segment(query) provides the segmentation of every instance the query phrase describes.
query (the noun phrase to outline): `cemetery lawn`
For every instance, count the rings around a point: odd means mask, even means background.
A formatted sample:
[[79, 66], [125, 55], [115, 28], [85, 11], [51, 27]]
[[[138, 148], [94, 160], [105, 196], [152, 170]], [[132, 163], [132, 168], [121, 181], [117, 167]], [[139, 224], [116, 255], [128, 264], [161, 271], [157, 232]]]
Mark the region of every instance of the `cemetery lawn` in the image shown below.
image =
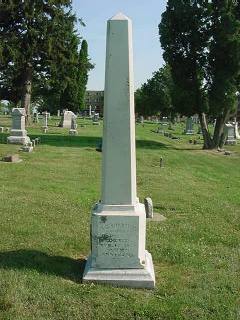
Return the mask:
[[[49, 133], [41, 134], [40, 124], [32, 126], [29, 131], [31, 137], [41, 137], [42, 142], [32, 154], [20, 153], [22, 163], [14, 164], [0, 162], [1, 181], [0, 190], [0, 320], [63, 319], [95, 320], [99, 319], [130, 320], [183, 320], [240, 320], [240, 145], [225, 147], [233, 152], [229, 157], [215, 151], [201, 151], [201, 144], [193, 145], [187, 141], [193, 138], [182, 135], [183, 127], [179, 125], [171, 132], [182, 140], [173, 140], [150, 131], [156, 128], [156, 124], [136, 125], [137, 151], [137, 175], [138, 195], [141, 201], [149, 195], [153, 200], [155, 212], [163, 215], [167, 218], [165, 222], [147, 221], [147, 249], [152, 253], [156, 276], [156, 289], [151, 291], [109, 287], [101, 285], [81, 284], [81, 273], [84, 267], [84, 262], [90, 250], [89, 229], [91, 207], [100, 199], [101, 163], [101, 153], [95, 151], [95, 147], [100, 141], [102, 126], [93, 126], [90, 121], [80, 119], [78, 128], [79, 136], [73, 137], [68, 135], [68, 131], [56, 127], [57, 119], [51, 118]], [[8, 153], [19, 153], [19, 146], [5, 144], [6, 133], [0, 133], [0, 157]], [[10, 119], [6, 118], [2, 119], [3, 125], [10, 126]], [[159, 167], [159, 158], [163, 156], [164, 168]]]

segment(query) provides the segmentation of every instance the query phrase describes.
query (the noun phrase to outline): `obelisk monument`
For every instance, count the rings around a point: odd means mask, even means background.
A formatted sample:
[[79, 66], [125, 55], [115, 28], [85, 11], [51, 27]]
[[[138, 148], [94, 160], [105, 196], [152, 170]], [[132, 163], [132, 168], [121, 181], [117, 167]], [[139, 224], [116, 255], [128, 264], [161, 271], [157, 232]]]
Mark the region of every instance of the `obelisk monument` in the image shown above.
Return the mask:
[[83, 282], [90, 282], [107, 283], [118, 286], [145, 288], [153, 288], [155, 284], [155, 278], [151, 254], [145, 250], [146, 234], [146, 214], [144, 205], [139, 202], [136, 191], [136, 169], [135, 136], [134, 95], [133, 62], [132, 35], [132, 24], [130, 19], [120, 12], [108, 21], [107, 34], [104, 110], [103, 154], [102, 169], [102, 192], [101, 201], [93, 208], [91, 226], [91, 244], [92, 251], [87, 262], [83, 277]]

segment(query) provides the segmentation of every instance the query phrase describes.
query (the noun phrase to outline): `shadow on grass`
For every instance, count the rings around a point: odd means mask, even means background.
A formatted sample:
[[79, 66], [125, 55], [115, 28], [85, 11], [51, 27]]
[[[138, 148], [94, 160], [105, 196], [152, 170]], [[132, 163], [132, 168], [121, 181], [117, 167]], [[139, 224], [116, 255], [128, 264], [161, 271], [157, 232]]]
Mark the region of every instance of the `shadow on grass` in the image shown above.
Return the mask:
[[[95, 148], [102, 140], [102, 138], [100, 137], [84, 136], [70, 136], [50, 135], [42, 135], [41, 138], [41, 143], [53, 146], [68, 147], [91, 147]], [[136, 143], [137, 148], [150, 149], [165, 149], [169, 148], [167, 145], [160, 142], [147, 140], [137, 140]], [[32, 134], [31, 138], [35, 137]]]
[[81, 147], [79, 148], [91, 147], [95, 148], [101, 141], [101, 137], [83, 136], [72, 136], [51, 134], [43, 135], [37, 135], [29, 134], [30, 138], [33, 139], [37, 137], [41, 137], [41, 144], [60, 147]]
[[79, 283], [81, 283], [86, 262], [86, 260], [82, 259], [76, 260], [68, 257], [58, 256], [51, 256], [43, 252], [35, 250], [18, 250], [12, 251], [0, 252], [0, 268], [5, 269], [13, 269], [17, 270], [24, 269], [36, 270], [40, 273], [52, 275], [55, 275], [59, 277]]
[[[59, 147], [73, 147], [86, 148], [90, 147], [95, 149], [102, 141], [102, 137], [84, 136], [80, 136], [82, 135], [77, 136], [53, 134], [29, 134], [29, 137], [32, 139], [39, 137], [41, 138], [41, 144]], [[181, 148], [181, 145], [178, 147], [171, 145], [169, 140], [169, 144], [164, 143], [159, 141], [149, 140], [136, 140], [136, 147], [140, 149], [146, 149], [159, 150], [163, 149], [184, 151], [187, 150], [198, 150], [190, 146], [186, 148]], [[0, 143], [6, 143], [7, 137], [9, 134], [3, 132], [0, 136]]]

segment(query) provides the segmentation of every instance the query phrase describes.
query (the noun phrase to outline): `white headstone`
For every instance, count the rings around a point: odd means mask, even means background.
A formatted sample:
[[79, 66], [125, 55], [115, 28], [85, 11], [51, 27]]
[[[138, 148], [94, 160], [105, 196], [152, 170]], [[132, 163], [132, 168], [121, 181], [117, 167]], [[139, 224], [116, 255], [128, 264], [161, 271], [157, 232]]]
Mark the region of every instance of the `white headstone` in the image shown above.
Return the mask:
[[146, 226], [146, 214], [144, 205], [139, 202], [136, 193], [136, 170], [135, 137], [134, 94], [132, 38], [132, 24], [129, 18], [120, 13], [108, 21], [105, 85], [104, 128], [103, 137], [102, 187], [101, 201], [94, 208], [92, 214], [91, 232], [92, 238], [92, 251], [87, 263], [82, 281], [106, 283], [119, 286], [146, 288], [153, 288], [155, 284], [155, 278], [151, 255], [145, 248]]
[[230, 123], [226, 123], [224, 129], [224, 133], [226, 138], [225, 143], [226, 145], [231, 144], [236, 144], [237, 142], [236, 140], [235, 125], [234, 125]]
[[57, 117], [60, 117], [60, 110], [58, 110], [57, 113]]
[[60, 127], [71, 129], [72, 117], [76, 115], [71, 111], [64, 111], [62, 117], [60, 124]]
[[48, 129], [48, 118], [50, 114], [46, 111], [42, 113], [43, 117], [43, 121], [44, 121], [43, 125], [43, 129]]
[[26, 113], [24, 108], [14, 108], [12, 111], [12, 125], [11, 134], [7, 139], [8, 143], [17, 144], [26, 144], [30, 142], [30, 138], [27, 136], [27, 132], [25, 129], [25, 121]]
[[236, 139], [239, 140], [240, 138], [239, 130], [238, 127], [238, 123], [236, 119], [235, 120], [234, 124], [235, 126], [235, 131]]

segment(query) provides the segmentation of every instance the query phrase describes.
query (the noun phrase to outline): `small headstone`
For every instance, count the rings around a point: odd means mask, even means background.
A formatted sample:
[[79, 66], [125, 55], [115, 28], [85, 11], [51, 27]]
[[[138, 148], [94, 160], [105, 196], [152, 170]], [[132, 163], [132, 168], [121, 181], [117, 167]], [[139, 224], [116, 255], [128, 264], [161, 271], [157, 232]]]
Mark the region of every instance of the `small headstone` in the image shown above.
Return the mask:
[[50, 115], [47, 111], [46, 111], [42, 113], [44, 122], [43, 127], [44, 132], [46, 133], [46, 132], [48, 128], [48, 119]]
[[4, 131], [4, 127], [0, 127], [0, 133], [3, 133]]
[[65, 128], [71, 129], [72, 121], [72, 117], [76, 115], [71, 111], [65, 110], [64, 109], [62, 116], [59, 126]]
[[57, 113], [57, 117], [60, 117], [60, 110], [58, 110]]
[[92, 119], [93, 121], [93, 125], [100, 125], [99, 118], [99, 113], [95, 113]]
[[229, 151], [225, 151], [224, 155], [229, 156], [231, 155], [231, 152]]
[[21, 161], [21, 159], [20, 159], [18, 154], [13, 154], [15, 155], [7, 155], [2, 158], [2, 161], [7, 162], [17, 163]]
[[153, 203], [151, 198], [149, 197], [148, 197], [144, 199], [144, 203], [146, 214], [146, 218], [148, 218], [152, 219], [153, 217]]
[[33, 144], [34, 143], [30, 142], [29, 143], [21, 147], [20, 151], [26, 152], [30, 152], [29, 153], [33, 151]]

